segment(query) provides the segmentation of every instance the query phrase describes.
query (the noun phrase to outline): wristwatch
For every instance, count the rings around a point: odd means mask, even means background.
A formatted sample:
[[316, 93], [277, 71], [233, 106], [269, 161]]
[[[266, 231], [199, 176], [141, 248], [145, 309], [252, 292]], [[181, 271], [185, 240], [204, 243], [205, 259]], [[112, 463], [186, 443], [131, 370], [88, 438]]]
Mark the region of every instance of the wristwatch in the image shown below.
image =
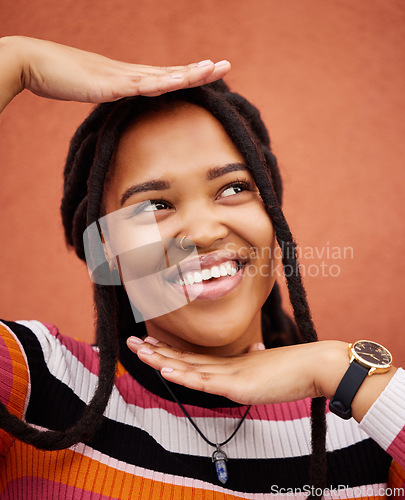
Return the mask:
[[351, 404], [359, 388], [366, 377], [378, 373], [385, 373], [392, 367], [392, 355], [387, 349], [378, 343], [366, 340], [360, 340], [352, 344], [348, 345], [350, 361], [350, 365], [343, 377], [337, 389], [335, 394], [330, 401], [329, 408], [332, 412], [344, 419], [348, 419], [352, 417]]

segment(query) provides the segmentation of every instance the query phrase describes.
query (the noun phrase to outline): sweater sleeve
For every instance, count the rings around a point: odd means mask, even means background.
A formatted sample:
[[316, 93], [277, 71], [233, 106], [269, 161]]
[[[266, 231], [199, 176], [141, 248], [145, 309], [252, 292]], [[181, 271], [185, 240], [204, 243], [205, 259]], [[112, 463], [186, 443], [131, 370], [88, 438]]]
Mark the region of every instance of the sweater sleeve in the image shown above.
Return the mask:
[[[30, 381], [28, 363], [23, 348], [17, 337], [8, 326], [0, 321], [0, 402], [4, 404], [9, 412], [20, 418], [24, 417], [28, 403], [30, 392]], [[4, 430], [0, 429], [0, 462], [6, 455], [15, 438], [8, 434]]]
[[391, 466], [388, 485], [391, 488], [401, 488], [404, 499], [405, 477], [405, 370], [399, 368], [380, 396], [371, 407], [360, 423], [360, 427], [394, 458]]

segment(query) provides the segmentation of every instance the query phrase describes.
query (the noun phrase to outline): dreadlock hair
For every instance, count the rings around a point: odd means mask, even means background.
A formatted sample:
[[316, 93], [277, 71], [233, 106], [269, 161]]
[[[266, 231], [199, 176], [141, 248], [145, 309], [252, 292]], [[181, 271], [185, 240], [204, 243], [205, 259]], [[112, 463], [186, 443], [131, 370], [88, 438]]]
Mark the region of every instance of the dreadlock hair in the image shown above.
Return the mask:
[[[313, 342], [317, 339], [298, 265], [296, 245], [281, 208], [282, 196], [282, 183], [276, 159], [271, 151], [269, 135], [257, 109], [241, 95], [232, 92], [222, 80], [201, 87], [173, 92], [155, 98], [136, 96], [98, 105], [78, 129], [71, 141], [64, 172], [64, 194], [61, 206], [61, 211], [67, 244], [74, 248], [79, 258], [85, 260], [83, 233], [87, 227], [103, 215], [102, 203], [105, 183], [114, 154], [123, 131], [136, 119], [151, 111], [160, 109], [165, 106], [183, 102], [189, 102], [205, 108], [220, 121], [227, 133], [243, 156], [258, 188], [266, 211], [272, 222], [276, 237], [282, 252], [282, 259], [290, 300], [293, 308], [295, 323], [282, 311], [280, 292], [276, 282], [262, 309], [263, 335], [266, 348], [305, 342]], [[113, 387], [119, 347], [119, 337], [130, 331], [141, 337], [146, 336], [146, 329], [143, 323], [135, 323], [125, 291], [120, 287], [94, 284], [94, 299], [97, 316], [96, 335], [100, 359], [98, 383], [94, 396], [74, 425], [65, 431], [39, 431], [8, 413], [4, 405], [0, 404], [0, 417], [1, 427], [19, 439], [38, 448], [52, 450], [67, 448], [78, 442], [90, 440], [99, 426]], [[314, 491], [319, 492], [325, 487], [326, 469], [325, 439], [326, 435], [325, 398], [314, 398], [311, 405], [311, 435], [312, 453], [310, 462], [309, 479]], [[320, 493], [312, 493], [312, 497], [322, 497]]]

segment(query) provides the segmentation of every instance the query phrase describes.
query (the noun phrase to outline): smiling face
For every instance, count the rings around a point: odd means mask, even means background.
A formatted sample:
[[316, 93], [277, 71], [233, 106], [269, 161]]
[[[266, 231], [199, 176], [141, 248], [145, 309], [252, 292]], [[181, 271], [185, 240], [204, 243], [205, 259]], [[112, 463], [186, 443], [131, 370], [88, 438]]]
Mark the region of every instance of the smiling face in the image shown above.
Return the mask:
[[[125, 261], [118, 258], [122, 281], [133, 304], [140, 310], [147, 310], [153, 300], [152, 292], [141, 286], [139, 280], [154, 273], [156, 285], [166, 295], [168, 304], [187, 304], [182, 307], [167, 308], [170, 312], [146, 320], [148, 334], [170, 344], [196, 352], [206, 352], [229, 355], [243, 352], [252, 343], [261, 341], [261, 309], [275, 281], [272, 271], [274, 244], [273, 229], [256, 186], [243, 158], [219, 122], [205, 109], [189, 103], [178, 103], [177, 106], [149, 114], [129, 127], [121, 138], [114, 160], [113, 171], [104, 194], [105, 212], [120, 214], [113, 228], [109, 227], [109, 248], [112, 255], [131, 254], [131, 248], [138, 251]], [[169, 242], [179, 241], [185, 235], [183, 242], [185, 260], [181, 264], [181, 274], [178, 266], [167, 267], [167, 255], [174, 256], [172, 262], [178, 262], [183, 249]], [[131, 281], [124, 276], [132, 262], [138, 270], [132, 269]], [[165, 252], [161, 241], [166, 241]], [[182, 303], [187, 296], [192, 299]], [[192, 259], [193, 248], [196, 258]]]

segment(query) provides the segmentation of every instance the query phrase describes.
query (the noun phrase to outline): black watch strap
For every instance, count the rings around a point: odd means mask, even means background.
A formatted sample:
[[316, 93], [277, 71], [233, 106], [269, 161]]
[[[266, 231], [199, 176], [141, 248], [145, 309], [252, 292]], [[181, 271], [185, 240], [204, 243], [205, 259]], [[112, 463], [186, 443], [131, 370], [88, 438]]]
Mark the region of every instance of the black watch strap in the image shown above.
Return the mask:
[[343, 377], [337, 389], [335, 394], [329, 403], [329, 409], [334, 413], [344, 419], [350, 419], [352, 415], [351, 408], [351, 404], [358, 390], [368, 373], [370, 368], [367, 368], [361, 365], [355, 360], [353, 360]]

